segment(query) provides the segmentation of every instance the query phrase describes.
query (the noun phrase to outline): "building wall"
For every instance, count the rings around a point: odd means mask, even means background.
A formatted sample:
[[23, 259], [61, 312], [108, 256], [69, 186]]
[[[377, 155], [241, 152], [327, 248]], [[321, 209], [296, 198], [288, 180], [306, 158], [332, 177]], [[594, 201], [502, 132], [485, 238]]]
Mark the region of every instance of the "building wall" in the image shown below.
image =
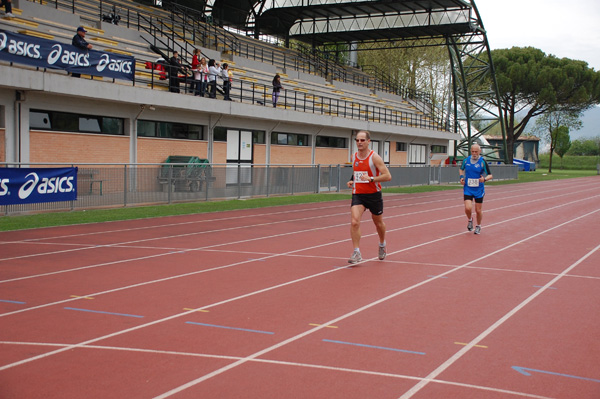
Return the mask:
[[271, 164], [312, 164], [312, 148], [307, 146], [276, 145], [271, 145]]
[[96, 134], [70, 133], [39, 131], [30, 131], [30, 162], [55, 162], [72, 164], [81, 163], [129, 163], [129, 137], [125, 136], [115, 136]]
[[256, 164], [266, 164], [266, 145], [262, 144], [253, 144], [253, 163]]
[[390, 165], [407, 165], [408, 163], [408, 152], [406, 151], [397, 151], [396, 148], [396, 143], [391, 141], [390, 146]]
[[146, 138], [138, 138], [137, 142], [138, 160], [139, 163], [163, 163], [170, 155], [193, 156], [203, 159], [207, 158], [207, 141], [172, 139]]
[[315, 164], [331, 165], [344, 164], [349, 163], [348, 155], [349, 153], [348, 149], [343, 148], [321, 148], [317, 147], [315, 150]]
[[212, 163], [217, 164], [225, 164], [227, 161], [227, 143], [225, 142], [214, 142], [213, 145], [213, 152]]
[[5, 139], [5, 129], [0, 129], [0, 162], [6, 162], [6, 158]]

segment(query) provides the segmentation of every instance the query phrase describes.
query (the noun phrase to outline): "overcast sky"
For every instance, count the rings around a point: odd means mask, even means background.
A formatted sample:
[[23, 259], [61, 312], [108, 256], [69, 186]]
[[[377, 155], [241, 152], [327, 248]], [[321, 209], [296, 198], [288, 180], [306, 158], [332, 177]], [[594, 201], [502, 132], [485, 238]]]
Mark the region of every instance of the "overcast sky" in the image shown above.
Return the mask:
[[487, 33], [487, 38], [491, 49], [531, 46], [558, 57], [586, 61], [591, 68], [600, 71], [600, 1], [595, 0], [474, 0]]
[[[492, 50], [515, 47], [535, 47], [548, 54], [587, 62], [590, 67], [600, 72], [600, 0], [474, 0], [487, 33], [487, 38]], [[594, 107], [583, 115], [583, 129], [571, 132], [571, 139], [577, 139], [600, 136], [600, 107]]]

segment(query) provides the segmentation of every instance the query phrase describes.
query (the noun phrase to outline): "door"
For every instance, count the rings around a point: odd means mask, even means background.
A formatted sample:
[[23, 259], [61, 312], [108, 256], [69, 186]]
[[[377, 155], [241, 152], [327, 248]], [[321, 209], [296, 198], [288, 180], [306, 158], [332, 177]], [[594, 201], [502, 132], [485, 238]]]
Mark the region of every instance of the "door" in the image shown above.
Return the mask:
[[390, 161], [390, 143], [389, 141], [385, 141], [384, 144], [383, 160], [386, 165], [389, 165]]
[[227, 161], [226, 184], [251, 184], [252, 176], [251, 170], [253, 150], [252, 145], [252, 131], [227, 130]]

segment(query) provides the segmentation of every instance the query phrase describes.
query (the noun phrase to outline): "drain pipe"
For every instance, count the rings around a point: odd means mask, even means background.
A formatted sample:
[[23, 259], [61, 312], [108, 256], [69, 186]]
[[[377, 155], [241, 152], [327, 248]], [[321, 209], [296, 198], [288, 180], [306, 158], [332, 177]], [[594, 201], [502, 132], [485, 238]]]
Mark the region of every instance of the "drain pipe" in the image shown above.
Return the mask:
[[16, 161], [20, 164], [22, 163], [22, 134], [21, 130], [22, 124], [21, 125], [22, 108], [22, 104], [26, 101], [25, 91], [17, 90], [15, 93], [15, 129], [17, 141], [17, 157]]

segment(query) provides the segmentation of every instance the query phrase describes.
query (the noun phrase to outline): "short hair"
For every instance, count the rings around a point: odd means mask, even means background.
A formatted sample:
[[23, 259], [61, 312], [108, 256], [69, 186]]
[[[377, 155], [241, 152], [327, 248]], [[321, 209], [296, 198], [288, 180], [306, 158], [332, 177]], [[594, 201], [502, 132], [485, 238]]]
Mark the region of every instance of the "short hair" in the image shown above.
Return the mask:
[[367, 140], [370, 140], [371, 139], [370, 134], [370, 132], [366, 130], [361, 130], [356, 133], [356, 136], [361, 133], [365, 133], [366, 135]]

